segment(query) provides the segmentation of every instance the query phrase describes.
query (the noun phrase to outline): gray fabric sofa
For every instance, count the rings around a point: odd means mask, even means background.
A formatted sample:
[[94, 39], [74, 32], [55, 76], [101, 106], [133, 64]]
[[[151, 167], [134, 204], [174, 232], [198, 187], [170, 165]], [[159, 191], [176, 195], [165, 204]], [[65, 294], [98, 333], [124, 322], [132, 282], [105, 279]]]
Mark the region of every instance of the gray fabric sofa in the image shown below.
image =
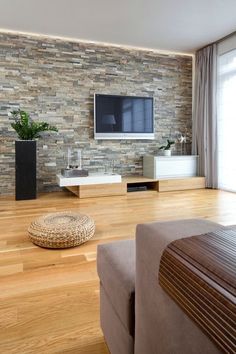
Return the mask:
[[201, 330], [180, 308], [159, 285], [158, 280], [159, 263], [163, 251], [168, 244], [174, 240], [213, 231], [224, 226], [208, 221], [199, 219], [192, 219], [167, 222], [159, 222], [138, 225], [136, 231], [136, 240], [119, 241], [98, 246], [97, 268], [100, 281], [100, 310], [101, 326], [107, 344], [111, 354], [215, 354], [222, 353], [215, 345]]

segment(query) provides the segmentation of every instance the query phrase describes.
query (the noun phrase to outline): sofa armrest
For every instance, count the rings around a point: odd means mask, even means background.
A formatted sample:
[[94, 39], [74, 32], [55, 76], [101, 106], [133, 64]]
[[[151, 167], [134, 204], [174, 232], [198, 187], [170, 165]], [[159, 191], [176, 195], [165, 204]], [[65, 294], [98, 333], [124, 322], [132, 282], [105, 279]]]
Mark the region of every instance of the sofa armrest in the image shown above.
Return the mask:
[[137, 226], [136, 235], [136, 273], [135, 296], [135, 313], [136, 317], [135, 328], [135, 354], [141, 354], [145, 353], [152, 354], [198, 354], [221, 353], [210, 340], [181, 309], [160, 286], [158, 280], [159, 265], [162, 253], [167, 245], [174, 240], [213, 231], [222, 227], [218, 224], [209, 221], [196, 219], [169, 222], [158, 222], [147, 224], [141, 224]]

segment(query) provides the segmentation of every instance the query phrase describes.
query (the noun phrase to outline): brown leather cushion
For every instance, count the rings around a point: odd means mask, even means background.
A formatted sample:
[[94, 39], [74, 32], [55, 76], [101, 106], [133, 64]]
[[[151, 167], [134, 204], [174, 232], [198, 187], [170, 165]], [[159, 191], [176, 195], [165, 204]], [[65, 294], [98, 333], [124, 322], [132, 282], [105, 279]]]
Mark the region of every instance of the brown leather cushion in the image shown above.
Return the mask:
[[98, 246], [97, 267], [98, 274], [103, 287], [117, 316], [132, 336], [134, 335], [134, 310], [135, 288], [135, 244], [134, 240], [126, 240]]

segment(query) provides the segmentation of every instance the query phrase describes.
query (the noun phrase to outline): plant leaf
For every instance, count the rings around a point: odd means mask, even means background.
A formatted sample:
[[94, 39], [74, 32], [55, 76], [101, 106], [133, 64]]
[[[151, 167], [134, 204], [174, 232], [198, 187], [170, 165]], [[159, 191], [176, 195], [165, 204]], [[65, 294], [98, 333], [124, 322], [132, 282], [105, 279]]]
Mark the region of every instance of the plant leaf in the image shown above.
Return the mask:
[[14, 123], [11, 123], [12, 128], [15, 130], [18, 135], [19, 138], [23, 140], [33, 140], [40, 137], [40, 133], [46, 131], [53, 131], [57, 132], [58, 130], [56, 127], [49, 124], [45, 122], [36, 122], [30, 119], [30, 117], [28, 113], [24, 111], [19, 109], [20, 110], [12, 111], [11, 113], [15, 121]]

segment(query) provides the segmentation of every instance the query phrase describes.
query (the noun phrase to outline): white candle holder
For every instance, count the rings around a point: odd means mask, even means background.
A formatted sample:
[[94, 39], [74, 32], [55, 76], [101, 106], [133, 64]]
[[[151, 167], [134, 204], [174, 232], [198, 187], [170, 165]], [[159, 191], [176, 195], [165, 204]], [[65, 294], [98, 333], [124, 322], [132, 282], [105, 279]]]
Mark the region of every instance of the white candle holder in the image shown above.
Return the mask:
[[82, 154], [80, 149], [72, 148], [68, 148], [67, 153], [67, 169], [74, 169], [81, 170], [82, 168]]

